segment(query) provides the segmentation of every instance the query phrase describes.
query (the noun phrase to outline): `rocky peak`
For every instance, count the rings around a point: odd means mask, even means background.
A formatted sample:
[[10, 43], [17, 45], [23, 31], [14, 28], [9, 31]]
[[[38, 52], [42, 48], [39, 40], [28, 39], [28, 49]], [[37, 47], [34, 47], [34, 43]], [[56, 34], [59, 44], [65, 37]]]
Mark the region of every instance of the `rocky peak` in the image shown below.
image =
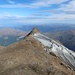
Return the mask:
[[35, 27], [34, 27], [32, 31], [31, 32], [32, 34], [36, 33], [40, 33], [39, 29]]
[[27, 35], [34, 35], [36, 33], [41, 33], [38, 28], [34, 27], [30, 33]]

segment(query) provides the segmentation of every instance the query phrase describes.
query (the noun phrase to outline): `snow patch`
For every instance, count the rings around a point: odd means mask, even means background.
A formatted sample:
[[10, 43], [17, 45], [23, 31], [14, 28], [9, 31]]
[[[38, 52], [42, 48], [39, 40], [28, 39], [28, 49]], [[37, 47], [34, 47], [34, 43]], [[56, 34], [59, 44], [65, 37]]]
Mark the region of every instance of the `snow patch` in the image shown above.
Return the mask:
[[[48, 54], [50, 52], [51, 52], [55, 53], [58, 57], [62, 58], [64, 61], [65, 62], [71, 67], [75, 69], [75, 52], [72, 51], [62, 45], [50, 38], [47, 38], [49, 37], [42, 35], [44, 34], [39, 33], [35, 33], [34, 36], [34, 38], [43, 44], [47, 49]], [[45, 50], [46, 50], [46, 49], [45, 48]]]

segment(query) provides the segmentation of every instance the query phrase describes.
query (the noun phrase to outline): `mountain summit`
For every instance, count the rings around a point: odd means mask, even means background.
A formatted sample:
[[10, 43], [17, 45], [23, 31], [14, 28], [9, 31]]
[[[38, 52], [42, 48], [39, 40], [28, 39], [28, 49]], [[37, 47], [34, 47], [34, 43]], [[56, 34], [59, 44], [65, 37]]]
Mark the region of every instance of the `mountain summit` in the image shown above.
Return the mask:
[[25, 39], [20, 41], [8, 46], [9, 47], [6, 47], [2, 49], [0, 49], [1, 50], [0, 55], [0, 75], [75, 75], [75, 72], [73, 71], [74, 67], [73, 67], [75, 62], [74, 61], [74, 52], [69, 51], [68, 49], [66, 50], [67, 49], [63, 46], [59, 44], [55, 41], [45, 36], [41, 33], [40, 32], [37, 28], [35, 28], [28, 34], [32, 35], [30, 36], [27, 35]]
[[35, 33], [39, 33], [41, 32], [37, 29], [39, 28], [34, 27], [32, 31], [30, 32], [34, 34]]
[[34, 35], [36, 33], [42, 33], [37, 29], [39, 28], [34, 27], [30, 33], [27, 35]]

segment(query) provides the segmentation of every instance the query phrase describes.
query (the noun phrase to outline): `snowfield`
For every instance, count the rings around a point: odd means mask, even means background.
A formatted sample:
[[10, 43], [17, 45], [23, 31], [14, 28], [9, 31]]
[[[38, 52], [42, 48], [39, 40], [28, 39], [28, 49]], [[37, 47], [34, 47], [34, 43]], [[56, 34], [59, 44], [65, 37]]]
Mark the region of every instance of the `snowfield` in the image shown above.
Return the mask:
[[56, 55], [62, 59], [63, 59], [64, 63], [65, 62], [71, 67], [75, 70], [75, 52], [72, 51], [65, 47], [61, 44], [57, 42], [52, 39], [47, 37], [40, 33], [35, 33], [34, 36], [34, 38], [40, 42], [45, 46], [45, 51], [46, 49], [48, 53], [51, 52], [55, 53]]

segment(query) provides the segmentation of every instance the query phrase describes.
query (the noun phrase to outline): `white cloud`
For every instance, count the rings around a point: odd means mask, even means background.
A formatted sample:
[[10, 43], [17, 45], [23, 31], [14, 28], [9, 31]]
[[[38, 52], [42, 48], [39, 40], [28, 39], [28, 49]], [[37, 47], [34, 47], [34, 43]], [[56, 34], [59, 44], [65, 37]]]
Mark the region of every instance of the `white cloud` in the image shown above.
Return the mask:
[[63, 4], [59, 7], [61, 8], [56, 9], [60, 11], [61, 10], [67, 13], [75, 13], [75, 0], [70, 1], [68, 4]]
[[3, 20], [1, 19], [5, 20], [4, 19], [8, 20], [6, 19], [10, 20], [15, 19], [13, 20], [17, 19], [21, 19], [25, 18], [25, 16], [21, 16], [8, 13], [9, 12], [5, 12], [2, 14], [0, 14], [0, 20]]
[[0, 5], [0, 8], [24, 8], [29, 7], [30, 9], [31, 6], [23, 4], [15, 4], [11, 5]]
[[[75, 15], [73, 14], [56, 14], [45, 16], [32, 15], [28, 16], [22, 16], [14, 15], [6, 14], [8, 15], [1, 16], [0, 18], [1, 22], [3, 18], [3, 23], [4, 21], [7, 22], [11, 24], [39, 24], [37, 25], [42, 24], [56, 23], [65, 23], [63, 22], [68, 23], [75, 23]], [[11, 22], [12, 23], [10, 23], [10, 22]]]
[[[60, 5], [60, 7], [55, 10], [50, 10], [50, 11], [42, 12], [44, 11], [40, 12], [40, 14], [44, 14], [42, 13], [46, 14], [46, 12], [49, 14], [50, 12], [50, 15], [46, 16], [38, 15], [34, 15], [24, 16], [12, 15], [8, 13], [9, 14], [4, 14], [4, 16], [1, 16], [0, 14], [0, 19], [8, 19], [13, 21], [11, 22], [15, 22], [19, 24], [40, 24], [49, 23], [54, 22], [52, 23], [56, 22], [61, 23], [59, 22], [63, 23], [61, 22], [71, 23], [75, 23], [75, 13], [74, 15], [75, 9], [75, 0], [70, 1], [68, 4], [64, 4]], [[46, 7], [50, 4], [55, 4], [55, 3], [59, 4], [65, 1], [68, 1], [66, 0], [61, 1], [63, 0], [60, 1], [60, 0], [53, 1], [55, 0], [42, 0], [40, 1], [39, 1], [35, 3], [33, 3], [29, 5], [22, 4], [8, 5], [4, 5], [6, 6], [2, 5], [2, 7], [0, 4], [0, 7], [7, 8], [23, 8], [27, 7], [31, 8], [31, 7], [33, 8], [36, 7], [34, 8], [39, 7], [46, 6]]]
[[30, 8], [34, 8], [45, 7], [49, 7], [53, 4], [60, 4], [69, 0], [36, 0], [38, 1], [30, 4], [22, 4], [20, 3], [14, 4], [15, 2], [11, 0], [6, 0], [11, 4], [13, 5], [0, 5], [0, 8], [26, 8], [26, 7]]
[[15, 2], [11, 0], [7, 0], [8, 3], [12, 4], [16, 3]]
[[65, 9], [64, 7], [65, 11], [75, 11], [75, 0], [71, 1], [68, 5], [67, 4]]
[[49, 5], [56, 4], [60, 4], [69, 0], [41, 0], [39, 1], [38, 1], [34, 3], [30, 4], [34, 7], [34, 6], [37, 7], [48, 7]]

